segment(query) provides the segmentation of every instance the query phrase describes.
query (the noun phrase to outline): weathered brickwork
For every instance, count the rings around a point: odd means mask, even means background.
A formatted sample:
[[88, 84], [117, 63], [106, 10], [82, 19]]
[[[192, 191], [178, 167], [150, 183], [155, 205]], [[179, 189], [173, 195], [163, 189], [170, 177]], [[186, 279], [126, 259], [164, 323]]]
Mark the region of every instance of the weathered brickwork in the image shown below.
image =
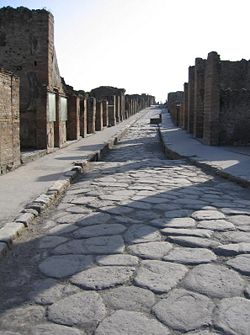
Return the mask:
[[[131, 95], [127, 100], [124, 89], [106, 86], [93, 89], [89, 94], [82, 90], [76, 92], [73, 87], [66, 84], [59, 71], [54, 44], [54, 19], [52, 14], [45, 10], [32, 10], [22, 7], [16, 9], [9, 7], [2, 7], [0, 11], [0, 67], [12, 73], [11, 80], [19, 83], [17, 77], [20, 78], [20, 102], [15, 98], [19, 91], [19, 86], [8, 91], [4, 84], [0, 86], [1, 104], [0, 116], [1, 124], [1, 152], [1, 170], [9, 170], [20, 163], [20, 149], [30, 148], [39, 149], [46, 149], [49, 153], [56, 147], [62, 148], [67, 144], [67, 140], [77, 140], [81, 137], [85, 137], [89, 134], [93, 134], [97, 130], [101, 131], [103, 127], [112, 126], [155, 102], [154, 97], [145, 94], [139, 95]], [[9, 107], [15, 113], [15, 117], [5, 116]], [[2, 71], [4, 77], [10, 75]]]
[[[178, 125], [192, 133], [194, 137], [201, 138], [204, 143], [210, 145], [250, 145], [250, 61], [242, 60], [233, 62], [220, 60], [220, 56], [215, 52], [209, 52], [207, 59], [196, 58], [194, 66], [189, 66], [189, 80], [188, 84], [184, 86], [184, 101], [181, 107], [176, 107], [172, 106], [170, 110], [174, 122]], [[183, 116], [181, 112], [180, 123], [176, 114], [178, 109], [183, 111]]]
[[0, 70], [0, 174], [5, 173], [20, 165], [20, 151], [19, 128], [19, 80], [17, 77], [10, 73], [5, 72], [4, 70]]
[[48, 94], [62, 95], [64, 93], [58, 68], [57, 63], [54, 45], [54, 20], [53, 15], [45, 10], [30, 10], [22, 7], [15, 9], [7, 7], [0, 10], [1, 41], [0, 42], [0, 63], [4, 68], [13, 72], [20, 77], [20, 111], [21, 127], [20, 131], [22, 147], [47, 148], [53, 147], [54, 143], [53, 136], [62, 135], [63, 139], [56, 138], [55, 142], [61, 143], [66, 141], [64, 133], [65, 123], [59, 119], [55, 125], [55, 114], [60, 115], [60, 110], [55, 113], [55, 109], [61, 106], [56, 103], [57, 98]]
[[172, 92], [168, 94], [168, 109], [171, 114], [174, 121], [177, 125], [180, 125], [181, 119], [181, 112], [180, 107], [183, 103], [184, 97], [184, 92], [182, 91], [178, 91], [176, 92]]

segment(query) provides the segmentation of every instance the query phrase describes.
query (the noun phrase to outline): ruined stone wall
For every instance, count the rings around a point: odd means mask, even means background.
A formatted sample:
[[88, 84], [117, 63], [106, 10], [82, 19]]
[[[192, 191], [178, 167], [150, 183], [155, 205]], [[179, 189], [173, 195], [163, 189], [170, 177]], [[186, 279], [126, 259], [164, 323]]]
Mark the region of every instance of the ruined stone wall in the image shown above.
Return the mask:
[[20, 154], [19, 125], [20, 121], [19, 116], [19, 79], [11, 74], [1, 69], [0, 70], [0, 174], [6, 173], [16, 167], [20, 164]]
[[188, 127], [188, 83], [184, 83], [184, 94], [183, 111], [183, 124], [181, 125], [186, 131]]
[[182, 105], [184, 100], [184, 92], [182, 91], [175, 91], [177, 92], [172, 92], [168, 93], [168, 109], [174, 122], [177, 126], [180, 124], [180, 105]]
[[[21, 7], [15, 9], [8, 7], [0, 9], [0, 25], [1, 29], [0, 38], [0, 64], [20, 77], [20, 108], [21, 130], [21, 147], [47, 148], [54, 145], [54, 127], [55, 117], [54, 107], [51, 107], [52, 100], [54, 105], [54, 98], [49, 101], [48, 92], [53, 92], [57, 94], [63, 94], [62, 84], [58, 68], [54, 45], [54, 22], [53, 15], [45, 10], [31, 10]], [[60, 124], [61, 120], [58, 120], [58, 126], [65, 129], [65, 125]], [[60, 140], [62, 143], [66, 138]], [[50, 111], [47, 110], [50, 104]]]
[[201, 138], [203, 137], [203, 133], [204, 111], [204, 94], [205, 78], [206, 60], [200, 58], [196, 58], [195, 62], [194, 77], [194, 103], [193, 124], [193, 135], [196, 137]]
[[220, 87], [222, 90], [230, 88], [231, 89], [242, 89], [240, 88], [250, 89], [250, 61], [247, 61], [243, 59], [244, 60], [238, 61], [221, 61], [220, 64]]
[[228, 89], [226, 90], [220, 90], [220, 103], [219, 126], [219, 143], [223, 145], [250, 145], [250, 90], [244, 89], [237, 90]]

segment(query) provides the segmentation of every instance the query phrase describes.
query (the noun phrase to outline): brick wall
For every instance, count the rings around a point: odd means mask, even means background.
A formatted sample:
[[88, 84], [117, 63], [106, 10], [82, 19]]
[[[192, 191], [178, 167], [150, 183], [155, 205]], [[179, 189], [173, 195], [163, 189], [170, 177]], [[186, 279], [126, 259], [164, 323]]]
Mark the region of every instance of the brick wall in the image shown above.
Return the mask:
[[1, 69], [0, 72], [0, 174], [5, 173], [20, 165], [20, 150], [19, 127], [20, 123], [19, 116], [19, 79], [11, 74]]
[[168, 93], [168, 109], [174, 122], [177, 126], [180, 125], [181, 117], [181, 105], [183, 104], [184, 98], [184, 92], [182, 91], [175, 91], [177, 92], [172, 92]]
[[[48, 148], [54, 145], [54, 118], [48, 110], [48, 92], [54, 92], [54, 88], [57, 94], [63, 94], [62, 84], [58, 68], [54, 44], [54, 22], [53, 15], [45, 10], [32, 10], [22, 7], [15, 9], [8, 7], [0, 9], [0, 24], [1, 28], [0, 43], [0, 64], [20, 77], [20, 125], [21, 147]], [[59, 142], [66, 142], [65, 132], [56, 131], [64, 136]], [[57, 125], [60, 129], [65, 128], [65, 124], [61, 124], [59, 119]]]

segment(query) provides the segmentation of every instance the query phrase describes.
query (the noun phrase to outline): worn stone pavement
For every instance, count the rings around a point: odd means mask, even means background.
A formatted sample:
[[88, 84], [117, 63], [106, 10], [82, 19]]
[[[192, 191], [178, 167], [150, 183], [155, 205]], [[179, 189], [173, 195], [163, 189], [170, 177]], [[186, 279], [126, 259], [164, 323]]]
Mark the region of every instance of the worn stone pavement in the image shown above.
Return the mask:
[[81, 335], [87, 334], [106, 335], [163, 335], [167, 334], [210, 335], [220, 334], [229, 335], [250, 335], [250, 286], [249, 282], [250, 266], [250, 191], [230, 182], [205, 173], [182, 160], [166, 160], [162, 152], [156, 128], [149, 125], [149, 118], [153, 115], [153, 110], [136, 123], [117, 146], [101, 162], [93, 162], [88, 173], [84, 175], [69, 189], [59, 205], [27, 230], [8, 256], [0, 261], [0, 335]]

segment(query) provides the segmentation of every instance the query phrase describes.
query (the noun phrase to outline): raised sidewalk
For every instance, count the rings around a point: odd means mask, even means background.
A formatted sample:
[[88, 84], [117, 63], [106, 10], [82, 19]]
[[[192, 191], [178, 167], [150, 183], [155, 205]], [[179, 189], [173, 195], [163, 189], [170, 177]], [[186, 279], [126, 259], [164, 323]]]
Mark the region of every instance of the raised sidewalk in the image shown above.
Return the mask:
[[159, 110], [162, 114], [162, 122], [159, 128], [162, 140], [166, 153], [175, 158], [179, 156], [187, 159], [191, 162], [197, 165], [205, 168], [242, 185], [246, 187], [250, 187], [250, 147], [217, 146], [210, 146], [203, 144], [198, 140], [192, 137], [192, 134], [188, 133], [184, 130], [174, 125], [169, 114], [166, 110]]
[[[0, 228], [9, 223], [15, 221], [20, 222], [26, 225], [45, 207], [47, 206], [69, 186], [70, 182], [84, 167], [88, 161], [94, 160], [99, 157], [102, 151], [107, 149], [139, 118], [148, 110], [145, 109], [134, 115], [113, 127], [106, 128], [76, 142], [64, 148], [30, 162], [5, 175], [0, 176]], [[26, 214], [19, 213], [26, 207], [30, 207], [30, 210], [26, 210]], [[0, 233], [0, 242], [3, 240]]]

